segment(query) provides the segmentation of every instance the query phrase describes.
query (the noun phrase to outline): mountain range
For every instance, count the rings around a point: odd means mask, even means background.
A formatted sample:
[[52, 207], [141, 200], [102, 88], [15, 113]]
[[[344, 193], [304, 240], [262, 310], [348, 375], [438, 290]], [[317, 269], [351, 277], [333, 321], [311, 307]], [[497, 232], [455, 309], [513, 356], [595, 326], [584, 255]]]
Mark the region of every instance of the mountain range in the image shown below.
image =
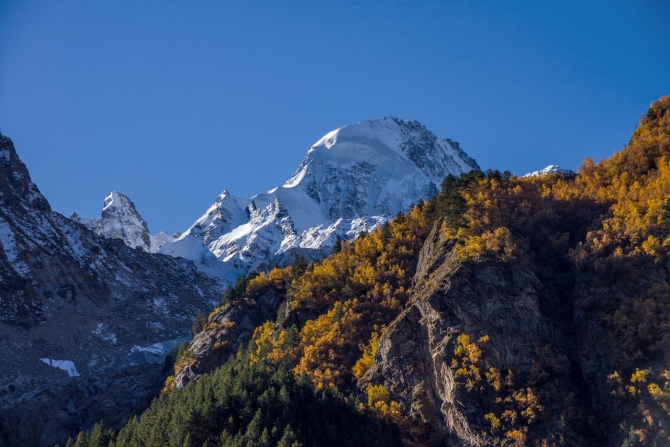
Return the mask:
[[240, 274], [291, 262], [297, 253], [313, 259], [328, 253], [338, 237], [344, 240], [354, 238], [362, 232], [369, 232], [420, 200], [427, 200], [436, 194], [445, 176], [449, 174], [457, 175], [480, 167], [451, 139], [439, 139], [419, 122], [388, 117], [377, 120], [365, 121], [331, 131], [310, 147], [295, 173], [281, 186], [247, 199], [235, 196], [225, 189], [195, 223], [174, 239], [163, 232], [156, 236], [150, 236], [145, 222], [127, 197], [114, 191], [105, 199], [101, 218], [83, 219], [75, 213], [71, 217], [103, 236], [122, 239], [128, 246], [192, 260], [204, 271], [231, 282]]

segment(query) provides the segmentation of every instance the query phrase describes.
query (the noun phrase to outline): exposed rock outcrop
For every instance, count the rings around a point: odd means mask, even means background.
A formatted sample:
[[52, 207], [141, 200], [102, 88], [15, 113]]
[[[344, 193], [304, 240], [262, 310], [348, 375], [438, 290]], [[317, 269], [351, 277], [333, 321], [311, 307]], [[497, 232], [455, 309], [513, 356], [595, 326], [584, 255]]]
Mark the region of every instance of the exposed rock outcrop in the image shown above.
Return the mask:
[[[436, 445], [448, 444], [478, 446], [498, 442], [484, 416], [491, 408], [493, 401], [486, 403], [476, 389], [472, 393], [465, 388], [466, 376], [458, 376], [460, 358], [456, 355], [457, 337], [463, 333], [471, 340], [487, 339], [480, 347], [487, 364], [501, 371], [513, 371], [517, 385], [549, 390], [543, 397], [546, 410], [561, 417], [571, 412], [581, 415], [569, 423], [557, 417], [541, 424], [530, 425], [526, 440], [553, 437], [569, 444], [620, 446], [628, 435], [628, 427], [620, 428], [629, 409], [615, 397], [608, 376], [617, 369], [617, 352], [606, 324], [612, 306], [649, 292], [666, 293], [670, 288], [670, 264], [627, 261], [618, 267], [600, 270], [574, 263], [566, 272], [547, 271], [513, 260], [505, 262], [498, 260], [463, 261], [455, 258], [452, 244], [441, 234], [438, 222], [421, 251], [411, 304], [387, 329], [382, 336], [372, 366], [359, 382], [361, 390], [371, 384], [383, 384], [406, 413], [420, 421], [433, 436]], [[661, 430], [670, 423], [667, 414], [650, 405], [650, 419]], [[651, 367], [662, 371], [663, 363]], [[480, 371], [485, 384], [484, 371]]]
[[491, 360], [501, 368], [528, 369], [535, 354], [535, 347], [540, 343], [549, 341], [551, 329], [540, 313], [538, 298], [542, 286], [536, 276], [523, 266], [497, 262], [473, 263], [461, 263], [450, 258], [450, 245], [442, 238], [437, 224], [422, 251], [417, 271], [417, 283], [413, 297], [413, 304], [390, 326], [381, 339], [375, 361], [362, 383], [383, 383], [402, 405], [405, 411], [449, 435], [454, 441], [468, 445], [485, 445], [487, 440], [481, 436], [479, 427], [472, 427], [467, 415], [466, 396], [459, 395], [454, 372], [450, 366], [454, 342], [457, 335], [464, 333], [475, 339], [485, 335], [489, 335], [495, 357]]
[[242, 302], [220, 308], [211, 315], [205, 328], [195, 336], [189, 344], [185, 364], [178, 370], [174, 380], [175, 387], [180, 388], [203, 375], [211, 372], [221, 365], [241, 347], [246, 345], [251, 339], [256, 327], [268, 321], [274, 321], [281, 303], [281, 297], [271, 293], [267, 293], [255, 300], [246, 300]]

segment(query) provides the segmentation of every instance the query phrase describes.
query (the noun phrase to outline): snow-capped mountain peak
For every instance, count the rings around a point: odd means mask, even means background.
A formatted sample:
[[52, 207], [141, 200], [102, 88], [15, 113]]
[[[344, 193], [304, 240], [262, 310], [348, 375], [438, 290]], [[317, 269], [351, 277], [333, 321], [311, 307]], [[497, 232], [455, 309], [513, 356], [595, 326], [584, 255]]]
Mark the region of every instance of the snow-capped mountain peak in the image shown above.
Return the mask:
[[103, 212], [111, 212], [110, 210], [114, 208], [119, 209], [126, 209], [132, 206], [134, 209], [134, 205], [127, 196], [116, 191], [112, 191], [109, 195], [105, 197], [103, 204]]
[[420, 123], [414, 120], [404, 120], [392, 117], [387, 117], [377, 120], [363, 121], [357, 124], [342, 127], [328, 133], [318, 141], [308, 150], [305, 159], [296, 172], [284, 185], [284, 187], [295, 187], [305, 176], [311, 163], [322, 164], [337, 164], [357, 162], [369, 162], [379, 164], [390, 161], [394, 164], [409, 164], [420, 170], [430, 181], [438, 185], [443, 181], [445, 171], [466, 171], [479, 168], [475, 161], [462, 151], [456, 142], [448, 139], [440, 140]]
[[179, 238], [184, 239], [190, 236], [202, 236], [203, 240], [207, 243], [216, 239], [246, 221], [249, 217], [246, 210], [250, 203], [249, 200], [233, 196], [225, 189], [216, 199], [214, 203], [201, 218], [200, 218], [188, 229]]
[[145, 251], [151, 252], [152, 243], [147, 223], [140, 215], [137, 211], [133, 202], [125, 195], [117, 191], [113, 191], [104, 198], [102, 213], [100, 218], [87, 219], [73, 213], [70, 218], [78, 222], [83, 224], [100, 236], [119, 239], [123, 240], [127, 245], [133, 248], [140, 248]]
[[564, 169], [556, 165], [550, 165], [540, 170], [525, 174], [523, 177], [527, 178], [528, 177], [534, 177], [546, 175], [551, 174], [560, 174], [568, 176], [575, 175], [575, 171]]
[[240, 271], [262, 268], [279, 261], [297, 250], [319, 253], [330, 248], [336, 237], [353, 238], [363, 231], [369, 231], [401, 211], [405, 211], [419, 199], [428, 199], [436, 194], [444, 177], [449, 174], [458, 174], [479, 168], [475, 161], [462, 151], [455, 141], [439, 139], [418, 122], [386, 117], [339, 128], [328, 133], [309, 148], [304, 159], [292, 176], [281, 186], [247, 200], [232, 195], [225, 190], [212, 205], [178, 240], [161, 246], [160, 253], [181, 256], [215, 266], [223, 263]]

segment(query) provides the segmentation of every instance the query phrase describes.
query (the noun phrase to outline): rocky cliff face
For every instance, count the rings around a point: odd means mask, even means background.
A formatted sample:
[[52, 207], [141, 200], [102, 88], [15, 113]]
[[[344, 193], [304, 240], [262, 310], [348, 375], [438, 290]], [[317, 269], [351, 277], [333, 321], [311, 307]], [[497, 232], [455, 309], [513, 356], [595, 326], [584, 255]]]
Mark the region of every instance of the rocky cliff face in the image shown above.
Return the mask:
[[452, 363], [454, 346], [458, 335], [465, 334], [476, 340], [483, 336], [490, 336], [491, 363], [501, 370], [508, 369], [528, 373], [535, 355], [535, 347], [552, 342], [552, 324], [541, 314], [539, 302], [542, 286], [537, 277], [524, 266], [494, 262], [462, 264], [451, 259], [451, 248], [439, 233], [439, 224], [433, 231], [422, 251], [417, 272], [417, 282], [412, 305], [394, 322], [381, 339], [375, 361], [362, 383], [382, 383], [401, 404], [406, 413], [418, 418], [454, 442], [464, 445], [487, 445], [491, 440], [481, 435], [482, 427], [472, 422], [473, 416], [479, 409], [468, 406], [469, 396], [461, 391]]
[[[189, 335], [194, 314], [208, 311], [219, 298], [221, 286], [216, 280], [200, 272], [191, 261], [153, 254], [128, 247], [123, 241], [98, 236], [87, 228], [51, 210], [48, 203], [31, 180], [25, 165], [21, 162], [9, 137], [0, 137], [0, 340], [0, 361], [3, 366], [0, 385], [6, 385], [21, 377], [22, 387], [12, 387], [18, 392], [26, 392], [54, 381], [76, 375], [91, 377], [110, 374], [131, 350]], [[112, 218], [114, 203], [120, 197], [112, 195], [107, 218]]]
[[420, 199], [428, 199], [436, 194], [446, 174], [458, 174], [479, 168], [475, 161], [464, 153], [455, 141], [439, 139], [418, 122], [388, 117], [380, 120], [366, 121], [330, 132], [312, 146], [300, 166], [284, 185], [249, 199], [237, 198], [225, 190], [210, 209], [175, 241], [162, 246], [159, 252], [203, 262], [224, 277], [234, 277], [236, 273], [268, 267], [297, 251], [319, 255], [331, 248], [337, 236], [346, 239], [354, 238], [362, 231], [370, 231]]

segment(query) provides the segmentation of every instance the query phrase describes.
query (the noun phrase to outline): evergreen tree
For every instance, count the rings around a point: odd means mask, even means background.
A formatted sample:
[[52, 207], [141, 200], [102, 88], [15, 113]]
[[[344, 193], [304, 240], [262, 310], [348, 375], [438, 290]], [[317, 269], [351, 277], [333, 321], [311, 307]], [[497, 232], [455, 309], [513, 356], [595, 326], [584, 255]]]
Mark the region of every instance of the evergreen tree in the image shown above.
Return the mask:
[[249, 278], [258, 275], [252, 272], [248, 275], [241, 275], [237, 277], [235, 283], [232, 287], [230, 286], [225, 290], [222, 299], [222, 304], [227, 305], [227, 304], [234, 305], [240, 304], [243, 300], [247, 298], [246, 293], [247, 287], [249, 283]]
[[104, 425], [101, 421], [101, 423], [95, 425], [95, 426], [91, 433], [88, 443], [88, 447], [108, 447], [110, 442], [112, 438], [113, 432], [110, 430], [105, 429]]
[[301, 447], [302, 445], [297, 440], [297, 438], [289, 423], [284, 430], [282, 437], [277, 445], [279, 447]]
[[88, 442], [89, 440], [87, 434], [84, 432], [80, 432], [77, 438], [76, 442], [74, 442], [73, 446], [76, 447], [88, 447]]
[[342, 251], [342, 240], [340, 236], [338, 235], [336, 238], [333, 248], [333, 252], [334, 254], [339, 253]]
[[291, 267], [291, 278], [296, 279], [303, 275], [307, 269], [309, 264], [305, 256], [301, 254], [295, 254], [294, 262]]
[[201, 312], [199, 312], [196, 316], [193, 323], [192, 324], [192, 333], [194, 337], [202, 331], [205, 327], [207, 323], [207, 317]]

